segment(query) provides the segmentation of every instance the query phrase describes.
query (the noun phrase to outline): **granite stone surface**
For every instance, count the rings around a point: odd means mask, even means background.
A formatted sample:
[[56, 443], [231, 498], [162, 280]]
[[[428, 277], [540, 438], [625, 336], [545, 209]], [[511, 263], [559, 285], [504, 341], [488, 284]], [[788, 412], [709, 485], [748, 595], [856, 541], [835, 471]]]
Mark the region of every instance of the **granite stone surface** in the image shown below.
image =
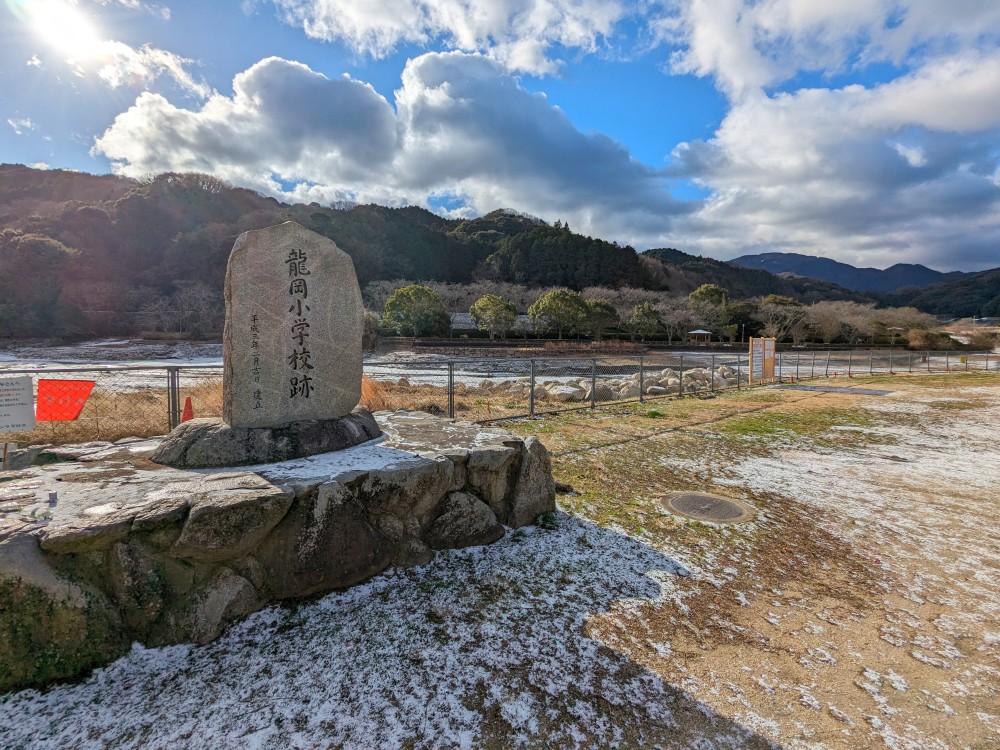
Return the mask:
[[223, 421], [235, 428], [275, 427], [294, 422], [332, 419], [347, 415], [361, 400], [363, 303], [352, 260], [330, 240], [293, 222], [244, 233], [237, 239], [229, 259], [225, 281], [224, 380]]

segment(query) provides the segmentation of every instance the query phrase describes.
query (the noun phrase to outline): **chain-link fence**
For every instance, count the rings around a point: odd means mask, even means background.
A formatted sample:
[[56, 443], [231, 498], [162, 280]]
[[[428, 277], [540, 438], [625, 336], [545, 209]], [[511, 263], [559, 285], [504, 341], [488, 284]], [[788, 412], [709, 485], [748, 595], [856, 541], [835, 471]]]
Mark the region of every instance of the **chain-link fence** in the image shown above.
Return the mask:
[[[365, 364], [365, 375], [373, 385], [373, 408], [420, 410], [461, 420], [489, 422], [631, 401], [643, 402], [692, 394], [705, 394], [751, 386], [748, 354], [689, 351], [591, 358], [577, 357], [373, 361]], [[21, 443], [70, 443], [161, 435], [188, 417], [220, 417], [222, 406], [222, 368], [218, 365], [187, 365], [179, 366], [115, 366], [0, 370], [0, 378], [31, 376], [38, 410], [38, 425], [32, 432], [0, 433], [0, 440]], [[1000, 370], [1000, 355], [990, 353], [879, 351], [794, 351], [777, 352], [774, 382], [887, 374]], [[42, 404], [71, 405], [75, 398], [83, 404], [78, 416], [63, 415], [57, 420], [43, 418]], [[80, 400], [80, 384], [91, 382], [94, 387]]]

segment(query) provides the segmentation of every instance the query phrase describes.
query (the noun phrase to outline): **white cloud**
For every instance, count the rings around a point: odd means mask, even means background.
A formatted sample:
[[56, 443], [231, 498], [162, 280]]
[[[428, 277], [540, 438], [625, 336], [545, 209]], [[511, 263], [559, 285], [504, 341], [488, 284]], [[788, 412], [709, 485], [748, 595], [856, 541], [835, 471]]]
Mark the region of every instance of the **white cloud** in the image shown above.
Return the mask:
[[8, 118], [7, 121], [8, 125], [13, 129], [16, 135], [20, 136], [29, 131], [37, 130], [37, 124], [33, 122], [30, 118]]
[[178, 108], [158, 94], [145, 93], [96, 142], [94, 150], [110, 159], [116, 171], [133, 176], [162, 171], [202, 171], [290, 200], [329, 202], [346, 199], [395, 205], [428, 204], [433, 197], [447, 194], [461, 198], [465, 213], [508, 207], [571, 221], [575, 229], [615, 239], [664, 225], [665, 217], [680, 210], [667, 194], [662, 174], [632, 160], [623, 148], [604, 136], [583, 134], [542, 95], [527, 92], [495, 62], [483, 56], [457, 53], [429, 53], [407, 63], [396, 98], [398, 112], [367, 84], [348, 78], [329, 79], [300, 64], [275, 58], [263, 60], [235, 78], [233, 97], [213, 94], [198, 111]]
[[27, 60], [25, 64], [29, 67], [41, 67], [42, 63], [40, 59], [37, 54], [33, 54], [32, 57]]
[[719, 87], [735, 100], [753, 90], [787, 81], [801, 71], [814, 71], [830, 74], [841, 73], [882, 61], [904, 66], [927, 56], [934, 57], [953, 53], [962, 49], [992, 50], [1000, 39], [1000, 4], [991, 1], [915, 0], [838, 0], [834, 2], [813, 2], [806, 0], [664, 0], [665, 14], [650, 21], [651, 30], [659, 39], [678, 47], [672, 59], [674, 71], [714, 77]]
[[[510, 71], [556, 72], [555, 48], [594, 49], [636, 5], [592, 0], [441, 0], [382, 2], [374, 10], [338, 0], [277, 0], [288, 16], [317, 38], [338, 40], [376, 56], [404, 43], [442, 43], [475, 52], [430, 52], [408, 62], [393, 105], [366, 84], [349, 78], [329, 79], [299, 64], [271, 57], [236, 77], [233, 97], [212, 93], [200, 108], [182, 109], [158, 94], [145, 93], [96, 141], [95, 152], [109, 157], [117, 171], [133, 175], [166, 170], [207, 172], [288, 200], [329, 202], [345, 199], [394, 205], [430, 204], [444, 196], [456, 217], [507, 206], [547, 218], [568, 220], [574, 230], [645, 247], [668, 245], [721, 258], [766, 249], [824, 254], [864, 266], [916, 261], [947, 267], [995, 266], [1000, 232], [1000, 53], [995, 42], [1000, 16], [992, 4], [965, 2], [935, 20], [917, 0], [842, 0], [836, 4], [770, 0], [689, 0], [669, 2], [669, 14], [647, 17], [656, 36], [676, 43], [673, 70], [712, 77], [730, 97], [730, 109], [712, 139], [677, 145], [669, 171], [657, 170], [634, 161], [623, 147], [601, 134], [583, 134], [543, 95], [525, 91]], [[894, 79], [878, 84], [782, 91], [779, 86], [802, 71], [842, 73], [882, 60], [901, 64]], [[691, 180], [705, 189], [709, 198], [680, 205], [667, 194], [666, 179]], [[582, 14], [591, 4], [605, 15]], [[942, 0], [926, 0], [940, 10]]]
[[169, 20], [171, 16], [171, 11], [168, 6], [162, 5], [145, 3], [140, 0], [93, 0], [101, 5], [107, 5], [111, 3], [134, 10], [142, 10], [165, 20]]
[[211, 88], [202, 80], [196, 80], [187, 69], [192, 61], [165, 50], [154, 48], [147, 44], [136, 50], [123, 42], [110, 41], [102, 44], [102, 62], [96, 74], [107, 84], [113, 88], [132, 85], [146, 86], [161, 76], [166, 75], [185, 92], [204, 99], [211, 94]]
[[996, 265], [996, 248], [1000, 243], [1000, 194], [994, 180], [1000, 152], [1000, 101], [983, 93], [1000, 90], [1000, 54], [989, 56], [963, 54], [931, 62], [912, 74], [872, 88], [855, 85], [838, 90], [806, 89], [779, 95], [748, 94], [732, 107], [713, 140], [680, 145], [675, 151], [677, 174], [694, 179], [711, 191], [711, 198], [699, 212], [673, 225], [681, 244], [718, 257], [733, 257], [749, 250], [799, 250], [869, 265], [887, 265], [901, 260], [976, 266]]
[[349, 0], [273, 0], [288, 22], [302, 27], [307, 35], [321, 40], [342, 42], [358, 52], [378, 57], [385, 56], [402, 44], [426, 45], [434, 40], [456, 50], [488, 53], [513, 70], [542, 74], [554, 72], [561, 64], [549, 56], [549, 50], [556, 46], [589, 52], [595, 50], [630, 10], [628, 0], [370, 0], [362, 4]]

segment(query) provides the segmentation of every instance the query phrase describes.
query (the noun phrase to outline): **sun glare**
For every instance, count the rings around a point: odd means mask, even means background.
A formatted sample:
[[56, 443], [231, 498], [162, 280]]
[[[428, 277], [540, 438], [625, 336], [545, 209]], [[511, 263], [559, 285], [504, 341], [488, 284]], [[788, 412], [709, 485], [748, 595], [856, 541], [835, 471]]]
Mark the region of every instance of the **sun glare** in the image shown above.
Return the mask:
[[70, 59], [76, 61], [82, 61], [95, 56], [99, 53], [104, 42], [100, 37], [97, 26], [74, 4], [63, 0], [28, 0], [23, 6], [24, 15], [32, 30], [48, 43]]

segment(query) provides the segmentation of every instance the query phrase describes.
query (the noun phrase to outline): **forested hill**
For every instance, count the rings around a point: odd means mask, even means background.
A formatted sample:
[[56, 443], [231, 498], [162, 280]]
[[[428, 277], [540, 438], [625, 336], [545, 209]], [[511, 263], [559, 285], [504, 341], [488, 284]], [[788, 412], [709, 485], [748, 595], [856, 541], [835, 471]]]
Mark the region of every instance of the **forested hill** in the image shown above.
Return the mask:
[[146, 324], [134, 317], [141, 309], [147, 317], [182, 293], [192, 317], [221, 300], [226, 261], [235, 239], [242, 232], [293, 220], [332, 239], [353, 258], [361, 284], [380, 279], [455, 282], [481, 280], [579, 289], [596, 286], [630, 286], [685, 295], [705, 282], [728, 287], [732, 299], [774, 293], [795, 297], [807, 302], [822, 299], [858, 299], [858, 295], [818, 281], [781, 279], [768, 273], [740, 270], [715, 261], [666, 250], [637, 254], [633, 249], [575, 233], [558, 221], [553, 227], [536, 218], [501, 209], [474, 220], [449, 220], [417, 207], [289, 205], [205, 175], [168, 173], [144, 181], [58, 170], [37, 170], [19, 165], [0, 165], [0, 337], [127, 334]]
[[889, 292], [907, 287], [922, 287], [957, 280], [972, 274], [960, 272], [940, 272], [919, 264], [896, 264], [885, 269], [861, 268], [826, 258], [793, 253], [765, 253], [742, 256], [728, 262], [745, 268], [762, 269], [778, 275], [789, 274], [828, 281], [856, 291], [869, 292]]
[[672, 248], [650, 249], [644, 255], [660, 262], [674, 271], [674, 275], [682, 282], [689, 278], [688, 285], [694, 284], [693, 288], [704, 283], [716, 284], [728, 290], [732, 300], [773, 294], [791, 297], [809, 303], [825, 300], [839, 300], [870, 301], [870, 297], [864, 294], [851, 291], [832, 283], [810, 278], [791, 278], [777, 276], [767, 271], [743, 268], [710, 258], [691, 255]]
[[880, 295], [880, 301], [891, 306], [912, 306], [934, 315], [948, 315], [958, 317], [1000, 317], [1000, 268], [967, 275], [957, 280], [922, 288], [902, 289], [889, 294]]

